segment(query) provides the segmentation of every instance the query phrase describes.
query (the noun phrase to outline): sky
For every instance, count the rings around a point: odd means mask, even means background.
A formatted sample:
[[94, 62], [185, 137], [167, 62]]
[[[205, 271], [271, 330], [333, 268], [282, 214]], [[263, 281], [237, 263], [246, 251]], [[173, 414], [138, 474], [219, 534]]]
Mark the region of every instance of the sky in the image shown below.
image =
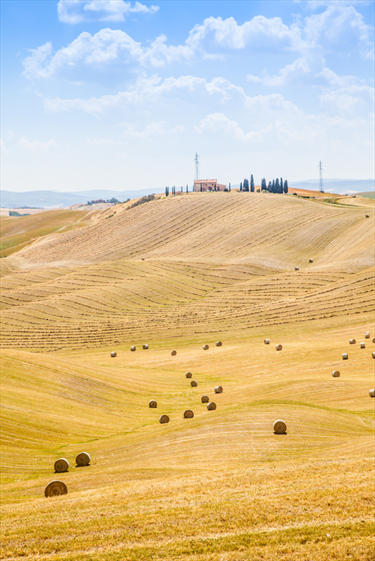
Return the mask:
[[215, 178], [221, 183], [236, 184], [253, 174], [257, 185], [264, 176], [267, 181], [279, 176], [292, 181], [316, 178], [321, 159], [325, 178], [368, 179], [374, 177], [374, 1], [357, 0], [263, 1], [195, 1], [53, 0], [33, 1], [1, 0], [1, 107], [2, 189], [13, 191], [52, 190], [70, 192], [94, 189], [138, 189], [191, 185], [195, 177], [194, 157], [197, 152], [200, 160], [200, 178]]

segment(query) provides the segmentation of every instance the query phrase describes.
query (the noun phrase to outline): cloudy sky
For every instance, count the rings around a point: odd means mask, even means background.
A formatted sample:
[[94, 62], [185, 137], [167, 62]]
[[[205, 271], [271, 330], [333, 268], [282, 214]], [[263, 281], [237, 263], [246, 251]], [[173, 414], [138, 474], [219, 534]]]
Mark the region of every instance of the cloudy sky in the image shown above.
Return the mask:
[[290, 180], [316, 179], [321, 158], [326, 178], [372, 178], [374, 166], [374, 69], [373, 39], [374, 1], [360, 1], [180, 1], [129, 2], [122, 0], [2, 1], [2, 107], [1, 112], [2, 188], [15, 191], [50, 189], [70, 192], [101, 188], [120, 190], [192, 184], [194, 177], [194, 156], [197, 151], [201, 161], [201, 177], [236, 183], [253, 173], [256, 181], [281, 176]]

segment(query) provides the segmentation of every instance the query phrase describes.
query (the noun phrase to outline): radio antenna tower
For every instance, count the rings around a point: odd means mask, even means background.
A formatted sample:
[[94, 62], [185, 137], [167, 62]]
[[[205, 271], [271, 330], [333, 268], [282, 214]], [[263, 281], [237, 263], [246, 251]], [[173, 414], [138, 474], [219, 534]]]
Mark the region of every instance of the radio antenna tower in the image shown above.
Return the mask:
[[194, 159], [195, 163], [195, 179], [198, 180], [199, 180], [199, 164], [200, 166], [199, 157], [197, 153], [196, 154]]
[[322, 163], [320, 159], [319, 164], [320, 182], [320, 192], [324, 193], [323, 178], [323, 173]]

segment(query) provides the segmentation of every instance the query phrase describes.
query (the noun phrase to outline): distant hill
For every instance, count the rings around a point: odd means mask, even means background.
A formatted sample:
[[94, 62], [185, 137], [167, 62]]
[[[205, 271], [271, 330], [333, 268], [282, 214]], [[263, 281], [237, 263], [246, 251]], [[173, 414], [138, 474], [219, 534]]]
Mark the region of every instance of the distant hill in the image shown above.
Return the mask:
[[[375, 189], [375, 180], [373, 179], [360, 180], [350, 179], [351, 180], [343, 179], [324, 179], [324, 187], [325, 191], [341, 194], [352, 193], [358, 193], [372, 191]], [[314, 180], [298, 181], [289, 181], [289, 186], [294, 188], [310, 190], [320, 190], [320, 186], [319, 179], [312, 179]]]
[[369, 192], [361, 192], [357, 194], [361, 196], [362, 196], [366, 198], [373, 199], [375, 199], [375, 191], [371, 191]]
[[0, 196], [0, 206], [3, 208], [16, 208], [25, 206], [43, 208], [62, 208], [77, 204], [83, 204], [92, 200], [103, 199], [107, 200], [114, 197], [122, 202], [126, 200], [140, 197], [154, 193], [161, 193], [163, 189], [148, 188], [141, 190], [129, 190], [121, 192], [113, 190], [96, 190], [82, 191], [74, 193], [64, 193], [53, 191], [14, 192], [2, 190]]

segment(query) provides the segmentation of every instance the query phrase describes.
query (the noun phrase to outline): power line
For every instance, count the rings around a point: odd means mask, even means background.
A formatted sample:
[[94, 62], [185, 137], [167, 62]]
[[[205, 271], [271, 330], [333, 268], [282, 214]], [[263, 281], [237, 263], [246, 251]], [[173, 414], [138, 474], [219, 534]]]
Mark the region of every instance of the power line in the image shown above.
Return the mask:
[[197, 153], [196, 154], [194, 159], [195, 163], [195, 179], [198, 180], [199, 180], [199, 165], [200, 167], [199, 157]]

